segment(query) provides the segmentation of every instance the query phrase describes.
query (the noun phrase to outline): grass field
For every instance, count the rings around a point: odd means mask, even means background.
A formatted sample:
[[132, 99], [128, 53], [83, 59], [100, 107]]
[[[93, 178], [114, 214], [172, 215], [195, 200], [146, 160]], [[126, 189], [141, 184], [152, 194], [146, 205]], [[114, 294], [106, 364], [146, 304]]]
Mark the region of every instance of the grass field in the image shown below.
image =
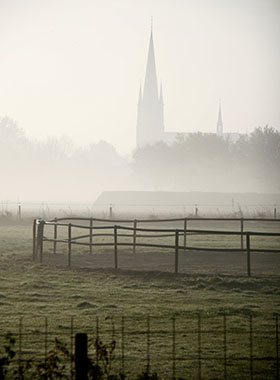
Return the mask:
[[[124, 336], [125, 344], [125, 372], [131, 377], [145, 368], [147, 357], [147, 315], [150, 315], [150, 367], [164, 378], [172, 378], [174, 349], [173, 322], [176, 315], [175, 364], [176, 377], [191, 379], [199, 378], [212, 379], [224, 378], [223, 323], [223, 316], [227, 314], [227, 376], [230, 380], [247, 378], [250, 373], [250, 344], [253, 343], [253, 356], [259, 358], [267, 357], [267, 360], [253, 360], [254, 379], [276, 379], [276, 366], [274, 358], [276, 354], [275, 316], [280, 310], [280, 283], [278, 255], [271, 256], [269, 262], [263, 261], [263, 270], [251, 278], [226, 271], [221, 276], [213, 271], [208, 276], [202, 266], [206, 258], [201, 256], [195, 270], [175, 275], [164, 265], [158, 270], [154, 261], [152, 268], [142, 267], [140, 260], [137, 268], [132, 269], [123, 257], [123, 269], [116, 270], [102, 267], [70, 268], [63, 267], [63, 247], [58, 249], [62, 262], [49, 262], [42, 265], [32, 262], [32, 221], [20, 224], [0, 225], [0, 301], [1, 315], [0, 326], [2, 334], [7, 331], [18, 333], [20, 319], [22, 316], [22, 330], [27, 334], [22, 337], [23, 356], [44, 354], [44, 339], [45, 317], [48, 317], [48, 330], [61, 337], [69, 346], [71, 339], [70, 318], [74, 318], [74, 332], [87, 331], [92, 338], [96, 332], [96, 318], [99, 317], [99, 334], [108, 343], [114, 333], [117, 343], [117, 356], [121, 356], [121, 342]], [[200, 351], [198, 349], [198, 312], [201, 312], [200, 321], [201, 326]], [[76, 261], [88, 254], [85, 249], [76, 249]], [[253, 334], [250, 339], [250, 314], [253, 318]], [[45, 248], [48, 256], [52, 258], [51, 247], [46, 244]], [[48, 334], [48, 347], [50, 347], [54, 336]], [[124, 317], [124, 335], [122, 335], [122, 317]], [[131, 254], [128, 250], [125, 254], [131, 259]], [[198, 359], [200, 354], [201, 360], [199, 370]], [[102, 251], [97, 252], [95, 247], [95, 254], [101, 255]], [[103, 251], [108, 257], [112, 253]], [[146, 260], [150, 253], [145, 252]], [[121, 366], [119, 359], [116, 365]]]

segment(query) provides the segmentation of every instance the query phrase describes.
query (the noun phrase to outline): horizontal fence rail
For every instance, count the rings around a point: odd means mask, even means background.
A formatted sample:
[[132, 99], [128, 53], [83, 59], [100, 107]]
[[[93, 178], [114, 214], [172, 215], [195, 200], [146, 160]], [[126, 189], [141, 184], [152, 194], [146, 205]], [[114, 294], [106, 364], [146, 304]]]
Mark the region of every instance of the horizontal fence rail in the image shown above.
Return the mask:
[[[32, 327], [27, 320], [21, 318], [16, 331], [12, 332], [15, 356], [10, 360], [8, 372], [19, 378], [28, 378], [34, 368], [39, 368], [41, 377], [31, 377], [35, 379], [46, 378], [55, 354], [59, 361], [53, 361], [57, 373], [63, 374], [65, 379], [81, 379], [79, 370], [85, 370], [88, 357], [94, 365], [107, 370], [107, 376], [121, 374], [128, 379], [135, 378], [144, 372], [147, 379], [155, 372], [159, 379], [226, 379], [240, 378], [266, 380], [274, 379], [279, 380], [279, 314], [253, 316], [255, 315], [226, 314], [214, 315], [202, 312], [190, 312], [183, 315], [174, 315], [163, 318], [149, 315], [131, 317], [123, 316], [101, 318], [94, 316], [92, 325], [80, 327], [75, 317], [64, 320], [59, 328], [55, 328], [47, 317], [33, 321]], [[0, 349], [7, 345], [7, 336], [3, 327], [0, 336]], [[79, 364], [83, 362], [83, 369]]]
[[[252, 247], [251, 242], [252, 237], [268, 238], [272, 237], [276, 238], [280, 238], [280, 232], [245, 231], [244, 226], [244, 222], [268, 222], [279, 223], [280, 219], [262, 219], [242, 218], [238, 219], [228, 218], [190, 218], [138, 220], [117, 220], [93, 218], [74, 217], [72, 218], [56, 218], [50, 221], [46, 221], [41, 219], [35, 219], [33, 223], [33, 259], [43, 262], [43, 250], [44, 242], [49, 242], [53, 243], [53, 253], [56, 253], [58, 243], [67, 244], [68, 248], [68, 266], [71, 266], [72, 252], [72, 246], [88, 246], [91, 255], [94, 247], [114, 247], [114, 267], [118, 270], [118, 255], [120, 247], [132, 247], [134, 254], [137, 247], [166, 249], [174, 251], [174, 271], [176, 274], [179, 270], [179, 251], [186, 251], [217, 252], [244, 252], [247, 256], [247, 275], [251, 276], [251, 252], [280, 253], [280, 244], [274, 248], [260, 247]], [[217, 247], [193, 246], [188, 243], [189, 236], [221, 236], [225, 237], [234, 236], [240, 237], [240, 246], [233, 248], [227, 246]], [[201, 229], [197, 229], [189, 228], [189, 224], [194, 221], [198, 222], [202, 221], [235, 222], [240, 224], [240, 230], [236, 231]], [[140, 223], [160, 224], [165, 222], [170, 223], [179, 222], [183, 222], [183, 228], [147, 228], [139, 227]], [[168, 242], [164, 244], [160, 241], [156, 242], [147, 241], [149, 239], [161, 239], [164, 238], [170, 238]], [[81, 229], [89, 232], [75, 237], [72, 233]], [[45, 228], [53, 228], [53, 236], [49, 237], [45, 234]], [[58, 230], [64, 229], [64, 237], [58, 237]], [[105, 238], [101, 241], [96, 241], [97, 238]], [[101, 225], [94, 225], [94, 223], [104, 223]], [[129, 241], [121, 241], [121, 239], [129, 239]], [[138, 239], [146, 239], [146, 241], [140, 241]]]

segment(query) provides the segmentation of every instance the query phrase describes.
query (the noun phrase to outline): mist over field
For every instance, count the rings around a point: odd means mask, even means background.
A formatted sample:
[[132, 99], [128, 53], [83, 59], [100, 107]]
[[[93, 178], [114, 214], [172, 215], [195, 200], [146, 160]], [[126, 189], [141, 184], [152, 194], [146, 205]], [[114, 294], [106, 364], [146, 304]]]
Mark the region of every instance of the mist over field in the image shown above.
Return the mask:
[[84, 0], [38, 2], [34, 0], [17, 2], [2, 0], [0, 6], [0, 39], [2, 48], [0, 55], [0, 201], [23, 201], [94, 202], [103, 191], [148, 191], [252, 193], [280, 193], [279, 92], [279, 25], [280, 7], [277, 1], [250, 0], [230, 4], [224, 0], [200, 1], [157, 1], [144, 2]]
[[276, 193], [280, 193], [280, 133], [271, 127], [259, 128], [249, 135], [243, 135], [235, 142], [213, 134], [193, 133], [186, 137], [178, 135], [176, 141], [170, 145], [161, 142], [136, 149], [126, 156], [120, 155], [112, 145], [104, 141], [79, 149], [67, 136], [59, 138], [50, 138], [46, 141], [34, 141], [27, 138], [23, 130], [12, 120], [6, 117], [0, 119], [0, 145], [1, 199], [49, 201], [94, 201], [102, 191], [138, 190], [153, 191], [183, 191]]
[[280, 249], [280, 0], [273, 0], [0, 0], [0, 362], [0, 380], [21, 379], [129, 379], [147, 380], [190, 379], [279, 379]]

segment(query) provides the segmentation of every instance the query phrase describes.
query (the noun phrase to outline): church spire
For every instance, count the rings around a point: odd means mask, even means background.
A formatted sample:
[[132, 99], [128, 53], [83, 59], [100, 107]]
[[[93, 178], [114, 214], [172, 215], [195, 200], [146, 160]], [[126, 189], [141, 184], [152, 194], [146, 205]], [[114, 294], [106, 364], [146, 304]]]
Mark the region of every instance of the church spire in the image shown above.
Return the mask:
[[143, 92], [141, 86], [139, 92], [138, 107], [137, 118], [136, 137], [137, 147], [141, 147], [150, 144], [155, 144], [155, 143], [163, 140], [164, 136], [164, 126], [163, 103], [163, 99], [162, 86], [159, 95], [156, 71], [154, 48], [152, 24], [151, 25], [151, 29], [147, 62]]
[[142, 102], [142, 86], [140, 82], [139, 94], [138, 97], [138, 107]]
[[143, 102], [147, 102], [156, 101], [158, 100], [158, 90], [157, 79], [156, 70], [155, 59], [154, 50], [153, 35], [153, 31], [151, 27], [150, 41], [149, 44], [148, 58], [147, 62], [145, 79], [143, 93]]
[[219, 100], [219, 108], [217, 124], [216, 129], [216, 133], [218, 136], [222, 136], [223, 134], [223, 123], [222, 119], [221, 104], [221, 100]]
[[159, 100], [162, 105], [163, 103], [163, 94], [162, 83], [161, 81], [160, 88], [160, 93]]

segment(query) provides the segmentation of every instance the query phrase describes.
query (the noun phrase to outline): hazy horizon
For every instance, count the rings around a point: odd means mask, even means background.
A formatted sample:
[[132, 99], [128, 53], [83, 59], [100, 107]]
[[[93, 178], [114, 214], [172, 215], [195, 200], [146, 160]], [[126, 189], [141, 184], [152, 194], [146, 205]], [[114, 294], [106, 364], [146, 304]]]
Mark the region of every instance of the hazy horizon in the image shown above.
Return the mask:
[[136, 1], [120, 0], [116, 2], [109, 0], [101, 1], [51, 0], [47, 2], [30, 0], [12, 1], [0, 0], [0, 39], [2, 48], [0, 54], [0, 115], [13, 118], [30, 139], [45, 139], [49, 136], [67, 135], [79, 146], [104, 140], [114, 145], [120, 154], [127, 154], [135, 148], [137, 101], [140, 82], [144, 80], [150, 30], [150, 19], [153, 15], [153, 28], [158, 79], [162, 81], [165, 110], [165, 130], [177, 132], [215, 132], [219, 98], [221, 98], [225, 132], [250, 133], [255, 127], [269, 125], [279, 130], [280, 70], [280, 3], [276, 0], [251, 0], [231, 2], [220, 0], [204, 1]]

